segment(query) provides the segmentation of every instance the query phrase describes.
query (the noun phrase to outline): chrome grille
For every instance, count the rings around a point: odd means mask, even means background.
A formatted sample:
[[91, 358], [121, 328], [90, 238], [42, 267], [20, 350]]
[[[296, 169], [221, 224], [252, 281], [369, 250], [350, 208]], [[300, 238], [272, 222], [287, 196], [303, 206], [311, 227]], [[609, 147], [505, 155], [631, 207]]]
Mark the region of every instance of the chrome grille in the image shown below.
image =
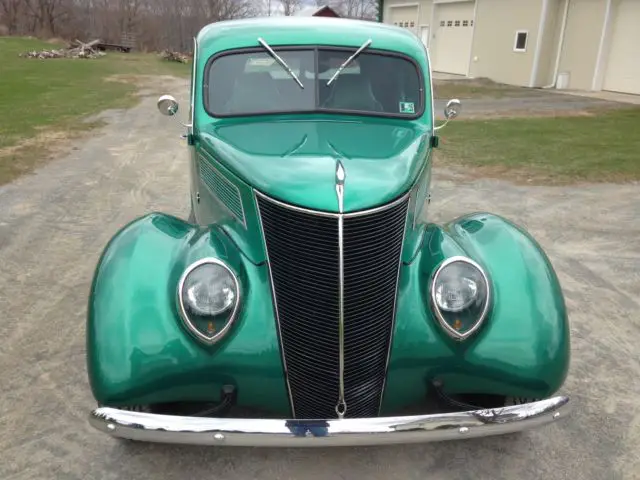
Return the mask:
[[[279, 327], [282, 351], [295, 418], [337, 418], [335, 409], [339, 396], [339, 292], [340, 284], [338, 232], [338, 215], [295, 209], [271, 200], [258, 193], [257, 200], [266, 244]], [[347, 409], [345, 417], [377, 416], [381, 399], [394, 320], [396, 291], [407, 209], [408, 198], [404, 197], [386, 207], [356, 214], [345, 214], [343, 231], [344, 267], [344, 380]]]

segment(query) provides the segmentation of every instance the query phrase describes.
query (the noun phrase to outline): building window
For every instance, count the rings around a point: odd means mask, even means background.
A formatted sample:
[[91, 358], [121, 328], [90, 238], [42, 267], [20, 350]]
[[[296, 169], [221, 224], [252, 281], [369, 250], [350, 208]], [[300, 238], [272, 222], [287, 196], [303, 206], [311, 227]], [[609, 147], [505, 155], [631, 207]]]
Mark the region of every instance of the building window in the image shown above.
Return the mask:
[[514, 45], [514, 52], [526, 52], [526, 49], [528, 37], [528, 31], [517, 31], [515, 36]]
[[455, 27], [459, 27], [460, 25], [460, 21], [458, 20], [456, 20], [454, 24]]
[[467, 27], [469, 26], [469, 22], [468, 20], [464, 20], [462, 25], [463, 27]]
[[410, 22], [410, 27], [413, 28], [414, 28], [414, 24], [415, 25], [413, 21]]
[[447, 21], [447, 27], [451, 27], [453, 23], [452, 21]]
[[443, 27], [445, 26], [445, 21], [440, 21], [440, 26]]
[[470, 26], [473, 26], [474, 25], [474, 21], [472, 19], [470, 22]]

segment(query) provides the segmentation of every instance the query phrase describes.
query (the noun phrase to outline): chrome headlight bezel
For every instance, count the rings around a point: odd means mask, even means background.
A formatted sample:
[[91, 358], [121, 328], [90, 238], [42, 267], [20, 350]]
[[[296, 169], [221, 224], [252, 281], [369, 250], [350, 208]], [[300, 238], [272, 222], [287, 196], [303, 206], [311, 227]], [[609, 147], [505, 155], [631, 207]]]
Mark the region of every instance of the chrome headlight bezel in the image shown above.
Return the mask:
[[[181, 276], [177, 286], [177, 300], [179, 313], [183, 324], [189, 332], [198, 340], [208, 345], [213, 345], [222, 339], [230, 330], [236, 320], [241, 300], [241, 293], [240, 284], [236, 275], [226, 263], [219, 259], [212, 257], [207, 257], [192, 263], [185, 269]], [[193, 322], [186, 307], [183, 297], [183, 289], [186, 281], [190, 274], [199, 267], [208, 264], [213, 264], [222, 267], [230, 276], [233, 281], [236, 294], [235, 302], [232, 307], [221, 312], [220, 314], [226, 314], [228, 318], [223, 328], [212, 335], [207, 335], [198, 329]]]
[[[456, 340], [461, 341], [467, 339], [480, 329], [487, 317], [490, 308], [492, 297], [492, 291], [488, 276], [483, 268], [476, 262], [465, 256], [453, 256], [443, 261], [434, 272], [429, 283], [429, 291], [430, 307], [443, 330], [451, 337]], [[446, 314], [459, 313], [454, 311], [444, 311], [438, 304], [436, 297], [436, 286], [438, 278], [442, 271], [451, 265], [458, 262], [465, 263], [478, 271], [482, 279], [486, 293], [482, 308], [472, 327], [468, 330], [462, 333], [458, 331], [449, 324], [444, 316]]]

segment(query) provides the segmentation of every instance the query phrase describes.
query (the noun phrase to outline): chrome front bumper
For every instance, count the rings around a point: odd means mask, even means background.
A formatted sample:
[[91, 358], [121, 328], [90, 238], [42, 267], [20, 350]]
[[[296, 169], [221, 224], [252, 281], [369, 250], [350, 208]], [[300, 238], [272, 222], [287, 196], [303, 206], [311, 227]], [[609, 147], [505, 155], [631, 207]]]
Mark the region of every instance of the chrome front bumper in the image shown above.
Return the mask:
[[298, 447], [356, 446], [413, 443], [480, 437], [510, 433], [537, 427], [554, 421], [567, 415], [570, 409], [568, 397], [558, 396], [540, 401], [501, 408], [442, 414], [411, 416], [356, 419], [306, 420], [285, 420], [185, 417], [133, 412], [104, 407], [94, 410], [89, 417], [90, 424], [97, 429], [113, 436], [148, 442], [229, 446]]

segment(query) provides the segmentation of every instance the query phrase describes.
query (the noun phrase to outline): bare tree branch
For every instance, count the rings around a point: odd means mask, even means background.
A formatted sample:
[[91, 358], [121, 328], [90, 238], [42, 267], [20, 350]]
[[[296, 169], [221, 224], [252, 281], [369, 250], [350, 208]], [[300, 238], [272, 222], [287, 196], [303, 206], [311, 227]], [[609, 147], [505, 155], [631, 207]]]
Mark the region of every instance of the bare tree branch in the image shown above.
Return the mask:
[[[97, 38], [110, 43], [121, 43], [124, 34], [133, 36], [136, 40], [136, 47], [145, 50], [160, 51], [166, 49], [189, 51], [192, 47], [192, 39], [202, 27], [210, 23], [229, 19], [256, 16], [264, 13], [264, 0], [0, 0], [0, 24], [4, 24], [9, 35], [58, 36], [69, 40], [76, 39], [87, 41]], [[289, 0], [292, 13], [301, 0]], [[278, 0], [271, 0], [272, 13]]]
[[377, 0], [330, 0], [327, 4], [342, 16], [349, 18], [372, 20], [376, 19], [378, 4]]
[[300, 8], [301, 4], [301, 0], [280, 0], [280, 4], [281, 3], [283, 8], [283, 12], [285, 16], [292, 16]]

